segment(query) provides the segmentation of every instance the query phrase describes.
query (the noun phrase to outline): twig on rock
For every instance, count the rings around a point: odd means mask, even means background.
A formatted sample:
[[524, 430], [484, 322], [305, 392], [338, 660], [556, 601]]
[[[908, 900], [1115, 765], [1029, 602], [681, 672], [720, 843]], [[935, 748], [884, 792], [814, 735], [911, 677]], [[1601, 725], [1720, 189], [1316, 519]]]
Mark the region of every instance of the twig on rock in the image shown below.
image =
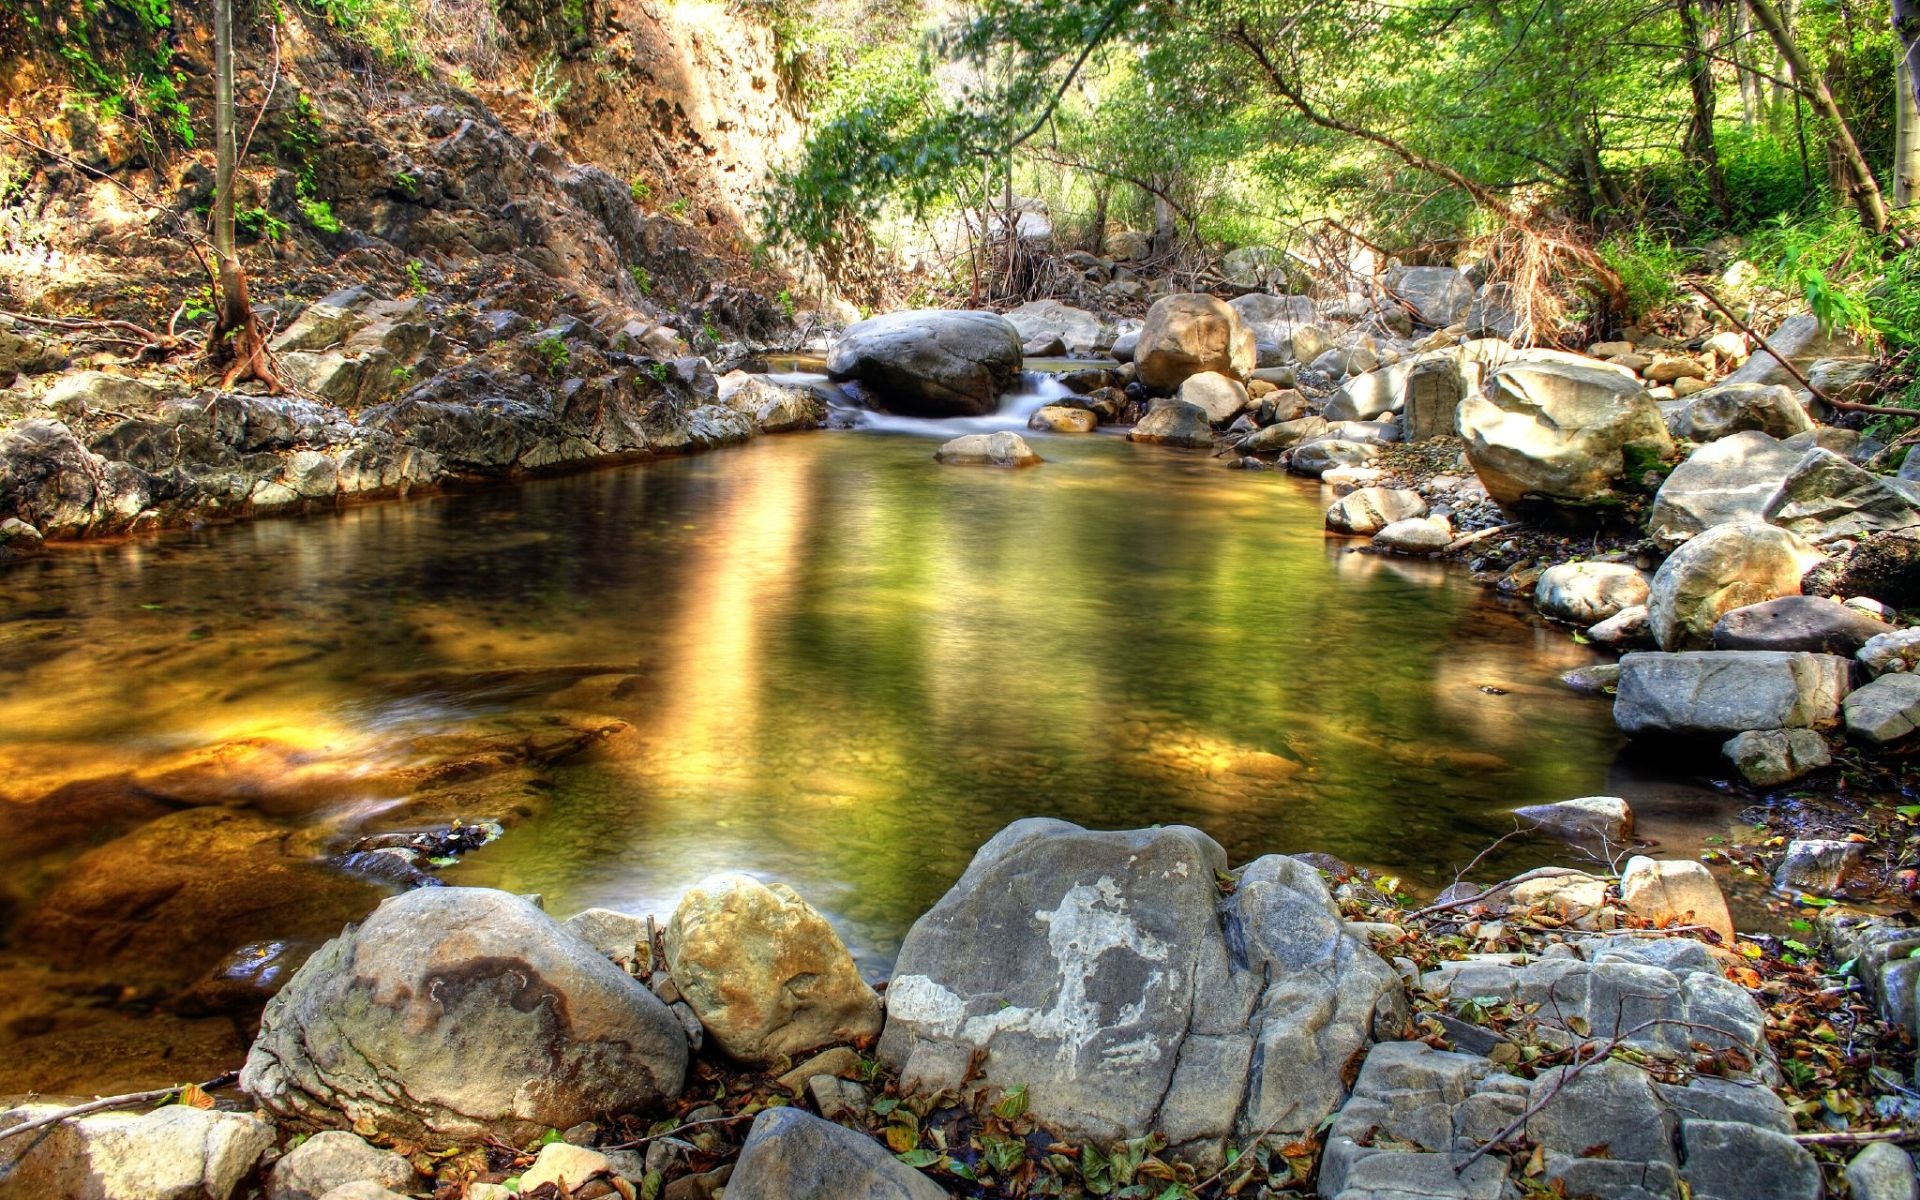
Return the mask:
[[238, 1071], [229, 1071], [197, 1085], [186, 1084], [165, 1088], [105, 1097], [59, 1110], [5, 1129], [0, 1129], [0, 1140], [27, 1133], [73, 1118], [93, 1113], [171, 1099], [181, 1093], [196, 1086], [202, 1091], [209, 1092], [233, 1082], [238, 1076]]
[[1491, 527], [1468, 534], [1451, 542], [1444, 548], [1443, 553], [1451, 553], [1499, 533], [1515, 528], [1518, 523], [1508, 523]]
[[708, 1126], [732, 1124], [755, 1117], [759, 1113], [743, 1113], [717, 1118], [711, 1118], [684, 1124], [664, 1133], [655, 1134], [612, 1146], [601, 1147], [602, 1150], [623, 1150], [636, 1148], [660, 1140], [673, 1137], [687, 1130]]

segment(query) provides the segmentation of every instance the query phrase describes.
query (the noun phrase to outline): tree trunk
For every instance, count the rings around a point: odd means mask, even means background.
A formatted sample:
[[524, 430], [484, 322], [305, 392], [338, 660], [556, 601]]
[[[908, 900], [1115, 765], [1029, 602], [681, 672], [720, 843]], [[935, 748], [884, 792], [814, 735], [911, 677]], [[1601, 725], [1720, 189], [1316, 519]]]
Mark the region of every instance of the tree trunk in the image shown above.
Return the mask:
[[1751, 45], [1752, 28], [1749, 15], [1743, 3], [1728, 6], [1729, 19], [1730, 55], [1734, 60], [1741, 99], [1743, 123], [1750, 131], [1764, 116], [1763, 94], [1758, 76], [1752, 70], [1756, 56]]
[[1840, 157], [1846, 173], [1846, 188], [1859, 212], [1862, 224], [1874, 234], [1884, 233], [1888, 227], [1887, 210], [1877, 182], [1860, 149], [1823, 76], [1814, 71], [1789, 34], [1781, 15], [1768, 0], [1744, 0], [1754, 16], [1766, 31], [1787, 64], [1792, 80], [1808, 93], [1816, 109], [1833, 127], [1834, 148]]
[[213, 209], [213, 243], [217, 281], [216, 326], [207, 348], [215, 363], [226, 366], [219, 385], [223, 390], [246, 378], [258, 378], [276, 394], [284, 388], [268, 358], [263, 327], [251, 308], [245, 272], [238, 259], [234, 241], [235, 211], [234, 177], [237, 167], [237, 138], [235, 114], [232, 11], [231, 0], [214, 0], [216, 188]]
[[1714, 141], [1716, 93], [1711, 71], [1710, 48], [1705, 29], [1695, 9], [1695, 0], [1679, 0], [1678, 10], [1685, 37], [1692, 105], [1691, 121], [1686, 140], [1686, 156], [1705, 174], [1714, 206], [1723, 222], [1731, 222], [1732, 212]]
[[1111, 182], [1103, 179], [1093, 185], [1095, 197], [1095, 208], [1092, 216], [1089, 243], [1090, 252], [1096, 256], [1100, 256], [1104, 249], [1105, 238], [1110, 196], [1112, 186]]
[[1893, 0], [1893, 24], [1901, 51], [1896, 74], [1896, 127], [1893, 172], [1894, 190], [1893, 203], [1896, 210], [1913, 206], [1920, 191], [1920, 73], [1915, 70], [1916, 63], [1920, 63], [1920, 4], [1913, 0]]

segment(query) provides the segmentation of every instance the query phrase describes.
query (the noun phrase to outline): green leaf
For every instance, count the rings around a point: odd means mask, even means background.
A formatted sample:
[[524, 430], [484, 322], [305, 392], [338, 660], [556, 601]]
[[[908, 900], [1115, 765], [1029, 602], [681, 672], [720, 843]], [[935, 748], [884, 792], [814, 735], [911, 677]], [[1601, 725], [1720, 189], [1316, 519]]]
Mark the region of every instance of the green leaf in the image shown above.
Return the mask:
[[1005, 1120], [1015, 1120], [1027, 1112], [1029, 1103], [1028, 1091], [1025, 1085], [1019, 1085], [1007, 1091], [993, 1107], [994, 1114]]
[[931, 1149], [920, 1147], [896, 1154], [896, 1158], [907, 1166], [923, 1170], [933, 1167], [940, 1163], [944, 1156]]

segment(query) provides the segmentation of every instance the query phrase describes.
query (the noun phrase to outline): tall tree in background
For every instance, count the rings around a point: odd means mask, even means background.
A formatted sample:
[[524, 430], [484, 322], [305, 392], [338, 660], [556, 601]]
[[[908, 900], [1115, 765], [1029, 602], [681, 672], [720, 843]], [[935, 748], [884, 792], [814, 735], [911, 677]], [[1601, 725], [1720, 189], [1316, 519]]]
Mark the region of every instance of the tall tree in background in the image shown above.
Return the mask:
[[216, 187], [213, 208], [213, 235], [216, 324], [207, 349], [212, 362], [224, 368], [219, 385], [225, 389], [246, 378], [260, 379], [276, 394], [284, 388], [269, 358], [264, 330], [250, 303], [246, 275], [235, 249], [235, 176], [238, 154], [234, 89], [234, 49], [232, 0], [213, 0], [215, 40], [215, 97]]
[[1920, 189], [1920, 69], [1920, 7], [1916, 0], [1892, 0], [1892, 21], [1899, 56], [1896, 83], [1896, 121], [1893, 172], [1893, 201], [1895, 209], [1904, 209], [1914, 204]]
[[1785, 60], [1794, 85], [1806, 94], [1818, 113], [1830, 123], [1834, 149], [1839, 157], [1844, 176], [1843, 182], [1864, 226], [1873, 233], [1885, 233], [1889, 227], [1887, 208], [1877, 182], [1823, 76], [1813, 68], [1792, 37], [1780, 12], [1769, 0], [1746, 0], [1746, 4]]

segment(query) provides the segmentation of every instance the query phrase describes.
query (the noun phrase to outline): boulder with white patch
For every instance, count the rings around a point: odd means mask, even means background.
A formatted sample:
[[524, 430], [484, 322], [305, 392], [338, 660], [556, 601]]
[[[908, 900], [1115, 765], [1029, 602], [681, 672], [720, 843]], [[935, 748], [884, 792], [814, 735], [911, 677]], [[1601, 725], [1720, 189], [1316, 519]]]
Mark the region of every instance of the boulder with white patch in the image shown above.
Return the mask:
[[1399, 1013], [1399, 990], [1391, 968], [1345, 928], [1317, 872], [1293, 859], [1269, 855], [1236, 872], [1232, 893], [1221, 895], [1225, 853], [1204, 833], [1185, 827], [1095, 833], [1056, 819], [1028, 819], [1011, 825], [981, 848], [963, 878], [907, 934], [888, 993], [888, 1019], [878, 1052], [909, 1092], [1027, 1088], [1034, 1116], [1065, 1136], [1113, 1139], [1162, 1132], [1178, 1153], [1201, 1163], [1220, 1161], [1228, 1141], [1261, 1134], [1305, 1135], [1343, 1101], [1351, 1068], [1372, 1040], [1376, 1012]]

